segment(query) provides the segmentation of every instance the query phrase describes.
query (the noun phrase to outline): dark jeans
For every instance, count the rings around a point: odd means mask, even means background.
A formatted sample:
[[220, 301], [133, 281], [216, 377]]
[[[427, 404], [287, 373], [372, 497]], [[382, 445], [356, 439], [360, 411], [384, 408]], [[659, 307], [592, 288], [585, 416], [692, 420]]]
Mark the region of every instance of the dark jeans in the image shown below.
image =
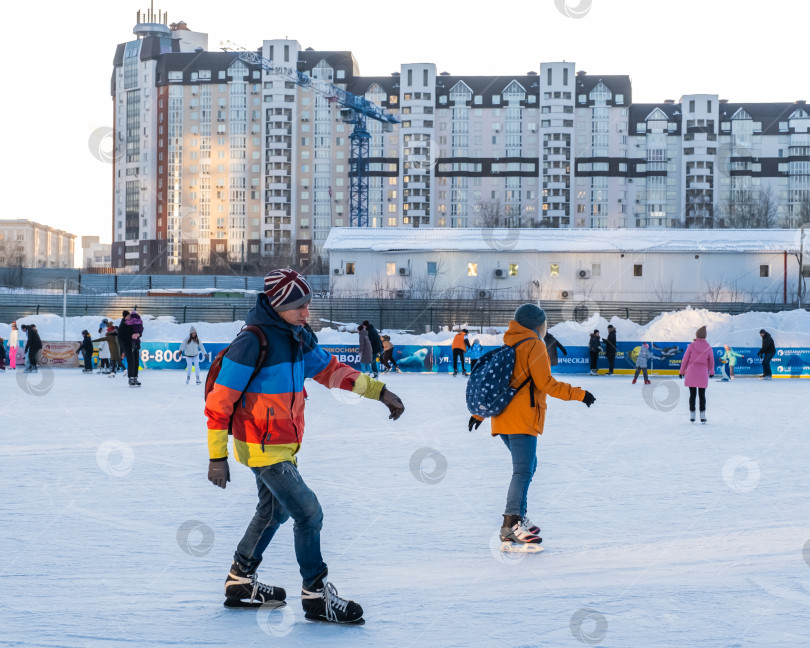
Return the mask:
[[236, 550], [233, 558], [249, 572], [254, 571], [261, 562], [263, 554], [279, 527], [292, 516], [295, 524], [293, 529], [296, 556], [305, 589], [327, 568], [320, 551], [320, 535], [323, 519], [322, 509], [315, 494], [307, 487], [300, 475], [296, 466], [290, 462], [282, 462], [274, 465], [250, 469], [255, 473], [259, 499], [254, 516]]
[[597, 366], [598, 362], [599, 352], [589, 351], [590, 359], [590, 367], [591, 371], [597, 370]]
[[706, 388], [689, 387], [690, 396], [689, 397], [689, 411], [695, 411], [696, 396], [700, 397], [699, 398], [699, 408], [701, 412], [705, 411], [706, 407], [706, 398], [705, 396]]
[[84, 369], [92, 371], [93, 366], [92, 363], [92, 355], [88, 354], [83, 354], [84, 364]]
[[527, 511], [527, 498], [528, 490], [537, 466], [536, 450], [537, 446], [537, 436], [522, 434], [512, 434], [508, 435], [500, 435], [500, 437], [509, 450], [512, 458], [513, 473], [508, 490], [504, 515], [518, 515], [524, 517]]
[[638, 377], [639, 373], [643, 371], [643, 376], [645, 381], [649, 380], [648, 379], [648, 371], [646, 367], [636, 367], [634, 375], [634, 379], [635, 381]]
[[615, 360], [615, 354], [611, 355], [606, 355], [609, 365], [609, 369], [608, 373], [611, 374], [614, 372]]
[[772, 375], [770, 363], [772, 358], [774, 357], [774, 353], [764, 353], [762, 361], [763, 372], [763, 376], [770, 376]]
[[138, 378], [139, 358], [138, 359], [139, 352], [139, 348], [131, 347], [124, 347], [122, 351], [126, 360], [128, 377], [133, 378]]
[[461, 349], [453, 349], [453, 369], [454, 373], [457, 373], [457, 360], [460, 359], [461, 363], [461, 368], [462, 374], [466, 372], [464, 355], [465, 357], [465, 351]]
[[28, 355], [30, 367], [33, 369], [37, 367], [37, 354], [40, 350], [29, 349]]

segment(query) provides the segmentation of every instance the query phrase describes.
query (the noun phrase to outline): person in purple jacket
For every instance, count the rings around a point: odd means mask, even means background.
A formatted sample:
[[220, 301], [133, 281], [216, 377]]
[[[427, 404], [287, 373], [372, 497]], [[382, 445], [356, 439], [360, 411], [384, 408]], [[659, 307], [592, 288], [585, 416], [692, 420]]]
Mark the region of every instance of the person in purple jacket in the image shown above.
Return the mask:
[[694, 423], [696, 418], [695, 406], [697, 395], [699, 402], [701, 424], [707, 422], [705, 393], [709, 378], [714, 376], [714, 355], [711, 347], [706, 340], [706, 327], [702, 326], [696, 332], [696, 338], [687, 348], [680, 366], [679, 375], [685, 379], [685, 385], [689, 388], [690, 394], [689, 401], [690, 421]]

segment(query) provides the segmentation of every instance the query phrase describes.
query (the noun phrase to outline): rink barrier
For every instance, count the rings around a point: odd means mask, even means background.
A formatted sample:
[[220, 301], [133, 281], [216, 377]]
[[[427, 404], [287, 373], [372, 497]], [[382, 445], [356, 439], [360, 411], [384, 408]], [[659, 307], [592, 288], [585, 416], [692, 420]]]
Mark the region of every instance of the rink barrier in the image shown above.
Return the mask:
[[[448, 345], [397, 345], [394, 350], [393, 356], [402, 371], [410, 373], [452, 373], [452, 348]], [[179, 342], [143, 342], [140, 353], [141, 367], [145, 369], [185, 369], [186, 365]], [[773, 377], [810, 377], [810, 347], [778, 348], [771, 364]], [[656, 358], [649, 364], [649, 373], [659, 375], [677, 375], [688, 342], [651, 342], [651, 348]], [[79, 342], [44, 341], [41, 364], [55, 368], [84, 366], [75, 352]], [[558, 353], [558, 364], [551, 369], [554, 374], [581, 374], [589, 372], [589, 357], [588, 346], [566, 346], [567, 354]], [[762, 374], [762, 360], [758, 356], [759, 347], [734, 347], [735, 351], [742, 354], [735, 367], [735, 376], [755, 376]], [[635, 370], [635, 359], [642, 342], [618, 342], [614, 371], [618, 374], [632, 374]], [[339, 361], [360, 370], [359, 353], [357, 346], [321, 344], [321, 348], [336, 356]], [[213, 359], [228, 343], [204, 343], [207, 354], [200, 354], [200, 370], [208, 370]], [[715, 358], [715, 374], [720, 375], [722, 366], [719, 359], [724, 353], [724, 347], [713, 347]], [[608, 361], [603, 351], [598, 358], [598, 370], [604, 374], [608, 368]], [[470, 370], [470, 358], [465, 356], [465, 369]], [[18, 349], [18, 364], [22, 363], [22, 349]], [[498, 347], [488, 346], [483, 348], [484, 352]], [[98, 365], [96, 349], [94, 365]]]

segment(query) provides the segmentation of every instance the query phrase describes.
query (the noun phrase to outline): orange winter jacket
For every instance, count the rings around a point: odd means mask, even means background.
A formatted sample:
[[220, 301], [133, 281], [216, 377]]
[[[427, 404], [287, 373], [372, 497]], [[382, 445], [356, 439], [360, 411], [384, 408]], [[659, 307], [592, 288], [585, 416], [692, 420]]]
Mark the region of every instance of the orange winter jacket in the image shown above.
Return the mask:
[[470, 346], [469, 342], [466, 338], [466, 334], [462, 332], [458, 332], [454, 337], [452, 344], [452, 349], [458, 349], [464, 351]]
[[512, 320], [504, 337], [504, 343], [512, 346], [525, 339], [529, 339], [515, 349], [516, 361], [511, 386], [517, 387], [530, 376], [534, 384], [534, 408], [531, 404], [531, 383], [520, 389], [512, 400], [501, 413], [491, 419], [491, 435], [506, 434], [528, 434], [536, 436], [542, 434], [544, 425], [547, 394], [561, 400], [583, 401], [585, 390], [556, 380], [552, 375], [548, 355], [544, 341], [538, 337], [536, 332], [526, 328]]

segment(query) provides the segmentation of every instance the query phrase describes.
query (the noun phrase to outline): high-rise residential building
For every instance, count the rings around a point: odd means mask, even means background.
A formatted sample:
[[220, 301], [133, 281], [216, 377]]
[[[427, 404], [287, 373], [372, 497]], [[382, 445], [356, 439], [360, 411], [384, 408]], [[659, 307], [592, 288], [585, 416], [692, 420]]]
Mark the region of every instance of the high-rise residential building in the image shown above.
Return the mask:
[[[797, 226], [810, 220], [810, 116], [803, 101], [779, 103], [731, 103], [712, 94], [689, 95], [655, 104], [634, 104], [629, 75], [589, 75], [570, 62], [541, 63], [537, 72], [496, 76], [451, 75], [430, 63], [403, 64], [388, 76], [364, 77], [350, 51], [317, 51], [288, 39], [265, 40], [256, 52], [264, 58], [363, 97], [400, 118], [401, 123], [390, 132], [369, 118], [368, 226], [373, 227], [552, 227], [556, 228]], [[151, 13], [138, 19], [134, 40], [117, 46], [112, 82], [115, 134], [112, 266], [131, 270], [180, 271], [273, 262], [294, 264], [314, 273], [325, 270], [323, 246], [331, 227], [350, 225], [350, 197], [353, 169], [350, 141], [353, 126], [344, 122], [338, 105], [320, 94], [244, 60], [234, 51], [207, 52], [207, 35], [190, 31], [184, 22], [167, 25]]]

